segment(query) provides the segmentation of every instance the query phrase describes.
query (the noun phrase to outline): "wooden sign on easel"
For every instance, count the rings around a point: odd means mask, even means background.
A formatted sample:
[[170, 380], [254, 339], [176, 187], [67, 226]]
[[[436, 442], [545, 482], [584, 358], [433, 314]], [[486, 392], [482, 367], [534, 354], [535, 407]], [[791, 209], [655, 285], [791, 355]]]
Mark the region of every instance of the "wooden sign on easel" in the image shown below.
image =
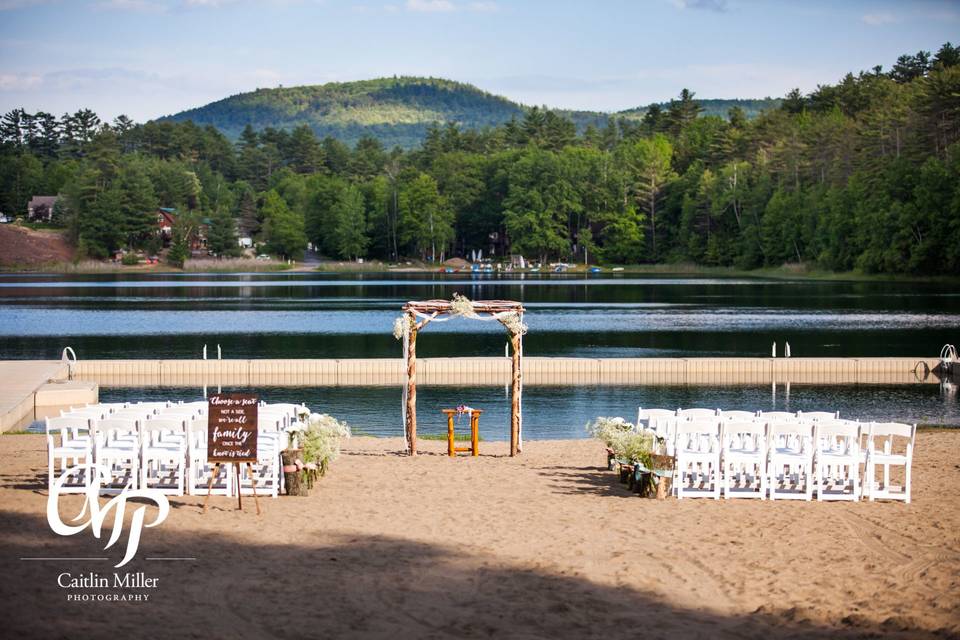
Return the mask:
[[205, 513], [210, 493], [214, 480], [219, 474], [223, 464], [232, 464], [236, 470], [238, 505], [242, 510], [242, 500], [240, 488], [240, 464], [245, 464], [247, 473], [252, 483], [257, 515], [261, 514], [256, 490], [256, 481], [252, 466], [257, 461], [258, 439], [258, 397], [253, 394], [219, 394], [210, 396], [208, 406], [207, 462], [215, 465], [209, 480], [203, 509]]

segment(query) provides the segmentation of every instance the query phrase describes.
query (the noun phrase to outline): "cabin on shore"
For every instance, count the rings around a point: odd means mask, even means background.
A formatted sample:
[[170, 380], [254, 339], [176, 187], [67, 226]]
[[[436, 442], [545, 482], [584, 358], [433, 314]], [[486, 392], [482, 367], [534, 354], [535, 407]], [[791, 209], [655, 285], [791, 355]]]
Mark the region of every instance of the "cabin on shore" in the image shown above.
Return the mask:
[[162, 207], [157, 209], [156, 220], [157, 218], [157, 232], [161, 239], [163, 247], [169, 246], [172, 238], [172, 233], [173, 227], [176, 221], [176, 210], [173, 208], [166, 208]]
[[41, 196], [32, 196], [27, 206], [27, 219], [30, 221], [35, 221], [50, 222], [52, 219], [55, 205], [58, 200], [58, 196]]

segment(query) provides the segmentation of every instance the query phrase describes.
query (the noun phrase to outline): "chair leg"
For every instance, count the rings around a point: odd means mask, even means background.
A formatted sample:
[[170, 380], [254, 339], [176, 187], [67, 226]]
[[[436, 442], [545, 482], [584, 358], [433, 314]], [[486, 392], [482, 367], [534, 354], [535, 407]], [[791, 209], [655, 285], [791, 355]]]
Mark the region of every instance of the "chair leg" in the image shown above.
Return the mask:
[[911, 501], [911, 478], [912, 462], [909, 457], [904, 469], [905, 477], [904, 483], [905, 497], [905, 501], [908, 505]]
[[[816, 470], [815, 475], [818, 486], [817, 499], [821, 503], [824, 499], [824, 465], [819, 461], [816, 466]], [[810, 483], [810, 479], [808, 476], [808, 484]]]

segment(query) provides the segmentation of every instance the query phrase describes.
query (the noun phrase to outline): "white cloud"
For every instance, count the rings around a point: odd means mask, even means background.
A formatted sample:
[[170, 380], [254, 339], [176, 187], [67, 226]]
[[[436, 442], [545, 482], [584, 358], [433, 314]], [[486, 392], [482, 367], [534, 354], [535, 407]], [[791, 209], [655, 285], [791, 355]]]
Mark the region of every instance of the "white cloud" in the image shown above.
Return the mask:
[[150, 0], [102, 0], [94, 5], [100, 9], [111, 10], [132, 11], [152, 13], [161, 13], [167, 11], [167, 5]]
[[417, 12], [450, 12], [455, 10], [454, 4], [449, 0], [407, 0], [405, 6], [407, 10]]
[[470, 3], [469, 8], [471, 11], [482, 12], [495, 12], [499, 10], [499, 6], [495, 2], [489, 1], [479, 1]]
[[25, 90], [42, 84], [42, 76], [34, 74], [19, 74], [13, 73], [11, 74], [0, 74], [0, 91], [8, 91]]
[[891, 12], [879, 12], [877, 13], [870, 13], [862, 16], [861, 21], [870, 26], [881, 26], [887, 24], [892, 24], [898, 22], [898, 20]]
[[722, 13], [727, 11], [727, 0], [671, 0], [672, 4], [679, 9], [687, 9], [712, 11]]

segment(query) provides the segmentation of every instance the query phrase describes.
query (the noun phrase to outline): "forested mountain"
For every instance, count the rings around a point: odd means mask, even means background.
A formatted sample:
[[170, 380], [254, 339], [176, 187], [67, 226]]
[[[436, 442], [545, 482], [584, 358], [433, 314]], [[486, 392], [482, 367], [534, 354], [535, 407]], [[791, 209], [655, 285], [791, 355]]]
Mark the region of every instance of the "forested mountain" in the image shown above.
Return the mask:
[[235, 143], [212, 125], [167, 121], [136, 124], [122, 117], [107, 125], [87, 109], [63, 116], [14, 110], [0, 120], [0, 211], [22, 213], [32, 194], [60, 194], [54, 221], [65, 226], [82, 254], [99, 258], [122, 246], [156, 249], [155, 207], [175, 207], [179, 214], [170, 261], [179, 263], [201, 220], [209, 219], [209, 247], [221, 256], [236, 251], [237, 230], [251, 235], [272, 253], [298, 257], [309, 240], [328, 256], [439, 259], [480, 249], [499, 258], [518, 253], [537, 259], [582, 259], [585, 253], [601, 264], [680, 262], [751, 268], [800, 262], [833, 270], [885, 273], [959, 274], [960, 265], [960, 49], [947, 43], [936, 52], [901, 56], [888, 73], [879, 67], [847, 76], [806, 95], [791, 90], [778, 107], [751, 119], [736, 105], [724, 118], [704, 113], [694, 94], [686, 89], [665, 107], [653, 105], [639, 118], [610, 117], [579, 132], [574, 121], [557, 112], [533, 108], [499, 126], [475, 130], [453, 124], [427, 125], [424, 143], [411, 151], [390, 147], [366, 135], [351, 147], [331, 136], [320, 138], [304, 123], [291, 130], [245, 127]]
[[[343, 83], [268, 89], [235, 95], [213, 103], [160, 119], [178, 122], [191, 121], [201, 126], [213, 125], [235, 141], [248, 123], [257, 131], [269, 128], [291, 130], [301, 125], [308, 125], [319, 138], [330, 136], [352, 145], [365, 136], [374, 138], [387, 148], [398, 146], [408, 149], [421, 145], [431, 125], [452, 123], [463, 129], [475, 130], [502, 125], [514, 119], [522, 119], [528, 108], [504, 98], [483, 91], [471, 85], [442, 79], [411, 77], [397, 77]], [[731, 106], [740, 106], [748, 117], [755, 117], [762, 109], [777, 106], [778, 100], [707, 100], [702, 103], [704, 114], [725, 116]], [[572, 120], [581, 133], [588, 125], [602, 126], [611, 114], [587, 111], [557, 110], [557, 114]], [[641, 119], [647, 108], [643, 107], [614, 114], [629, 119]]]

